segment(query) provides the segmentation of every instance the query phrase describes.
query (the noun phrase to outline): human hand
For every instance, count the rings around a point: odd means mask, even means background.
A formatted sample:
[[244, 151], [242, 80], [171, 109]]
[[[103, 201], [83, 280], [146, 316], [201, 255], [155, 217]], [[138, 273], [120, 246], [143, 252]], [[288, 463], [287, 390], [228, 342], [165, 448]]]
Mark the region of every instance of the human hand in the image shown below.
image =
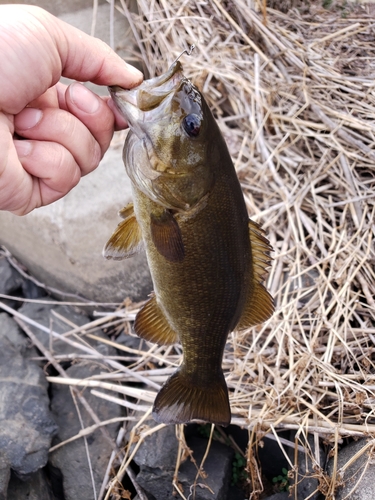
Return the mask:
[[76, 81], [68, 87], [58, 82], [61, 76], [83, 81], [90, 81], [100, 85], [119, 85], [125, 88], [134, 87], [142, 81], [142, 74], [119, 57], [103, 42], [85, 34], [37, 7], [14, 5], [1, 5], [0, 13], [0, 210], [7, 210], [21, 216], [38, 207], [51, 203], [67, 194], [79, 181], [81, 177], [95, 169], [108, 147], [115, 128], [123, 128], [127, 125], [118, 116], [109, 98], [100, 98]]

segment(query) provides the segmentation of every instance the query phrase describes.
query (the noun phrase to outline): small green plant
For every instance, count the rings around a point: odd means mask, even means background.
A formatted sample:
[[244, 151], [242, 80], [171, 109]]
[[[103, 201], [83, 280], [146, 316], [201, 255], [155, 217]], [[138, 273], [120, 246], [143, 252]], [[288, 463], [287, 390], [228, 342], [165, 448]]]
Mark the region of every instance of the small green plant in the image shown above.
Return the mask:
[[331, 7], [332, 1], [333, 0], [323, 0], [322, 4], [323, 8], [328, 9], [329, 9], [330, 5]]
[[277, 483], [279, 491], [286, 491], [287, 493], [289, 486], [288, 471], [286, 468], [282, 468], [282, 474], [272, 478], [272, 482], [276, 485]]
[[247, 461], [245, 457], [240, 454], [241, 453], [236, 452], [235, 455], [232, 465], [232, 485], [238, 485], [247, 479], [248, 479], [248, 474], [245, 468], [247, 464]]

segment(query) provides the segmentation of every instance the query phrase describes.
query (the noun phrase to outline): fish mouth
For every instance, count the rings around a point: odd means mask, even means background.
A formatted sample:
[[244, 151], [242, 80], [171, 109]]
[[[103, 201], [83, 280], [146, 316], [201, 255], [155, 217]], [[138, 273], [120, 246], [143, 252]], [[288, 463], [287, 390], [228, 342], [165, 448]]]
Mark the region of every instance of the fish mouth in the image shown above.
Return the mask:
[[108, 87], [109, 92], [113, 101], [118, 109], [138, 136], [141, 131], [139, 129], [139, 122], [148, 121], [153, 120], [154, 116], [161, 111], [157, 109], [166, 101], [169, 101], [180, 86], [181, 82], [184, 78], [182, 71], [182, 64], [177, 60], [164, 74], [149, 80], [144, 81], [139, 86], [129, 90], [124, 89], [118, 86], [112, 86]]

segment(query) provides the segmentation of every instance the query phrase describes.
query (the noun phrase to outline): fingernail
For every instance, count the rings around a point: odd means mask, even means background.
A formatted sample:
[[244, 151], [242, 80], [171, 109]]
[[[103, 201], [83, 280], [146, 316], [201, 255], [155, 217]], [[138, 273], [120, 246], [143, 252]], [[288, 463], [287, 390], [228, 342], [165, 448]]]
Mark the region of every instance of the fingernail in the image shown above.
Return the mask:
[[30, 154], [32, 148], [32, 144], [30, 141], [24, 140], [15, 140], [14, 143], [17, 153], [20, 158], [26, 156]]
[[100, 102], [98, 97], [89, 90], [83, 85], [79, 83], [74, 83], [69, 86], [70, 97], [74, 104], [82, 111], [86, 113], [91, 114], [95, 113], [99, 108]]
[[26, 108], [20, 112], [15, 118], [15, 126], [17, 130], [24, 130], [29, 129], [33, 127], [39, 123], [44, 113], [40, 109], [32, 108]]
[[136, 78], [136, 80], [140, 82], [143, 80], [143, 73], [133, 66], [127, 63], [126, 64], [127, 68], [127, 72], [129, 73]]

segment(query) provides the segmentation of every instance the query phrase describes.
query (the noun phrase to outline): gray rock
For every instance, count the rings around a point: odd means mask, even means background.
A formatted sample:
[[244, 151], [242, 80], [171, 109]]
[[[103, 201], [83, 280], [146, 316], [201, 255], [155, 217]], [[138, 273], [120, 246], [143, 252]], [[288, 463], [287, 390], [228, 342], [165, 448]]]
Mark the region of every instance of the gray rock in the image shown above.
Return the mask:
[[[298, 451], [298, 468], [293, 481], [291, 478], [290, 482], [293, 486], [297, 481], [297, 498], [308, 498], [312, 500], [317, 500], [321, 498], [321, 494], [318, 489], [319, 483], [314, 467], [315, 461], [313, 462], [309, 454]], [[320, 465], [323, 468], [326, 460], [326, 453], [322, 445], [319, 445]], [[315, 457], [315, 449], [314, 438], [310, 433], [308, 436], [309, 447], [314, 455]], [[295, 450], [292, 448], [288, 448], [288, 453], [292, 463], [294, 463], [295, 457]], [[294, 443], [295, 437], [295, 433], [293, 430], [289, 439]]]
[[[74, 307], [65, 305], [42, 303], [25, 303], [19, 310], [19, 312], [32, 319], [38, 323], [60, 334], [65, 333], [75, 327], [71, 325], [82, 326], [89, 322], [89, 318]], [[55, 338], [35, 326], [29, 325], [29, 327], [33, 332], [39, 341], [47, 348], [57, 354], [83, 353], [80, 349], [72, 346], [61, 340]], [[111, 347], [101, 342], [84, 337], [82, 341], [76, 337], [70, 338], [78, 343], [90, 344], [98, 350], [102, 355], [113, 355], [116, 351]], [[95, 335], [99, 337], [108, 338], [103, 332], [96, 330]], [[61, 316], [67, 320], [60, 319], [57, 315]]]
[[[207, 476], [205, 479], [199, 478], [195, 490], [195, 500], [226, 500], [231, 472], [231, 465], [234, 451], [230, 448], [217, 442], [213, 441], [208, 455], [204, 465], [204, 471]], [[141, 466], [141, 470], [137, 477], [137, 481], [142, 488], [148, 493], [152, 494], [156, 500], [172, 500], [176, 498], [173, 492], [173, 488], [172, 484], [174, 472], [174, 468], [167, 469], [163, 469], [159, 467], [151, 468], [145, 466]], [[188, 497], [191, 492], [191, 488], [194, 483], [197, 471], [196, 466], [188, 459], [180, 465], [178, 479], [178, 483], [182, 488], [184, 496]], [[195, 437], [190, 439], [188, 445], [193, 451], [193, 455], [198, 465], [201, 461], [206, 450], [207, 444], [207, 440]]]
[[49, 410], [49, 401], [47, 393], [47, 385], [44, 374], [37, 364], [22, 357], [17, 347], [6, 337], [7, 332], [0, 327], [0, 369], [1, 391], [0, 422], [0, 489], [4, 495], [4, 486], [9, 476], [9, 469], [12, 468], [21, 478], [36, 471], [46, 464], [50, 445], [52, 437], [56, 431], [56, 427]]
[[[135, 455], [134, 460], [139, 467], [157, 468], [164, 470], [170, 470], [174, 469], [176, 462], [178, 450], [178, 441], [175, 432], [175, 426], [170, 425], [146, 437]], [[149, 427], [156, 427], [156, 422], [149, 422]]]
[[0, 293], [9, 295], [10, 294], [18, 289], [22, 287], [23, 280], [21, 276], [9, 263], [5, 257], [0, 257]]
[[153, 288], [144, 253], [120, 262], [108, 261], [102, 257], [102, 249], [120, 221], [117, 212], [131, 200], [131, 187], [123, 166], [121, 148], [109, 150], [97, 170], [82, 179], [78, 185], [65, 197], [49, 206], [40, 208], [23, 217], [19, 217], [7, 212], [0, 212], [0, 242], [42, 283], [65, 292], [78, 294], [91, 300], [102, 302], [119, 302], [128, 297], [136, 300], [145, 299]]
[[[54, 451], [50, 455], [50, 462], [53, 467], [61, 471], [63, 479], [63, 491], [65, 500], [86, 500], [94, 498], [86, 447], [84, 439], [82, 438], [71, 442]], [[52, 411], [58, 424], [58, 441], [63, 441], [77, 434], [81, 429], [80, 421], [77, 414], [77, 410], [71, 396], [69, 387], [53, 383], [51, 402]], [[104, 436], [99, 428], [85, 438], [91, 463], [96, 492], [99, 493], [112, 450], [111, 444]], [[122, 409], [119, 405], [105, 401], [92, 395], [88, 389], [81, 392], [93, 410], [101, 421], [122, 416]], [[101, 366], [83, 362], [72, 366], [66, 371], [69, 376], [75, 378], [86, 378], [102, 372]], [[92, 426], [94, 422], [80, 402], [77, 402], [81, 417], [85, 427]], [[104, 428], [111, 438], [115, 438], [119, 424], [112, 424]]]
[[[281, 492], [274, 494], [263, 499], [266, 500], [287, 500], [291, 498], [288, 492]], [[297, 497], [300, 498], [302, 499], [307, 497]]]
[[8, 488], [8, 500], [57, 500], [53, 494], [45, 473], [44, 470], [39, 470], [31, 476], [28, 480], [24, 481], [21, 480], [14, 475], [11, 476]]
[[[372, 457], [374, 444], [374, 440], [372, 440], [372, 444], [369, 449], [360, 454], [354, 462], [347, 467], [341, 478], [337, 480], [338, 485], [335, 494], [335, 500], [342, 500], [346, 499], [355, 500], [373, 500], [375, 489], [375, 464]], [[337, 473], [340, 473], [340, 469], [346, 465], [350, 460], [366, 446], [369, 441], [368, 439], [361, 439], [345, 446], [338, 452], [337, 469]], [[334, 459], [332, 458], [328, 464], [327, 472], [331, 477], [333, 473]]]
[[[33, 1], [33, 5], [37, 5], [43, 8], [51, 13], [56, 16], [60, 16], [66, 13], [70, 13], [76, 11], [92, 6], [92, 0], [55, 0], [52, 2], [49, 0], [38, 0], [34, 2]], [[22, 4], [30, 4], [30, 0], [17, 0], [17, 3]], [[103, 0], [99, 0], [99, 3], [103, 3]]]
[[[126, 60], [135, 58], [131, 51], [133, 42], [132, 35], [127, 18], [116, 9], [114, 9], [113, 24], [113, 37], [114, 47], [119, 56]], [[64, 21], [89, 34], [91, 34], [93, 13], [92, 1], [90, 1], [80, 10], [71, 11], [59, 14], [59, 18]], [[111, 44], [110, 35], [110, 5], [106, 1], [98, 5], [94, 36], [101, 39], [109, 45]], [[99, 87], [95, 85], [93, 89], [96, 93], [108, 95], [106, 87]], [[136, 6], [136, 0], [127, 1], [128, 8], [132, 11]]]
[[[20, 354], [25, 354], [27, 349], [30, 345], [26, 337], [22, 333], [18, 325], [8, 314], [4, 313], [0, 313], [0, 337], [7, 340]], [[33, 354], [36, 354], [36, 351], [33, 351]]]
[[8, 485], [10, 477], [10, 466], [7, 455], [5, 450], [0, 450], [0, 500], [6, 500], [7, 498], [7, 493]]

